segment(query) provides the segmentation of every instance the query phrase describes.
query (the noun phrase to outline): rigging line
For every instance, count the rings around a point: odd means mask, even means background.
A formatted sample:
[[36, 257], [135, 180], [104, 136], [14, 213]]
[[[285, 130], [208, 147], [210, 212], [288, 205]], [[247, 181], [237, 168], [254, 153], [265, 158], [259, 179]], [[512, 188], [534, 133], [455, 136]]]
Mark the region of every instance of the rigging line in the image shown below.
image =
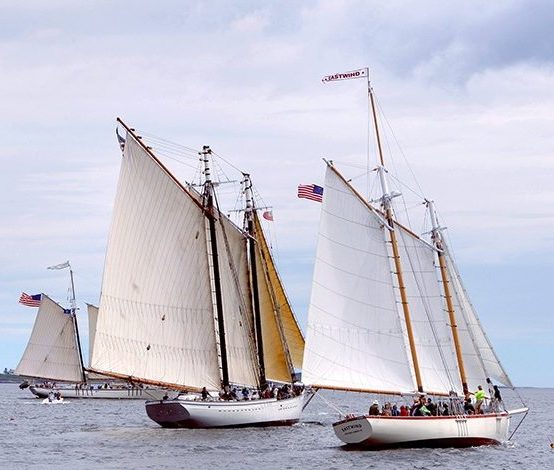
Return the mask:
[[530, 411], [525, 412], [525, 413], [520, 421], [514, 430], [509, 437], [508, 440], [512, 440], [511, 439], [517, 431], [527, 416], [529, 412]]
[[187, 163], [181, 160], [175, 158], [168, 155], [163, 152], [156, 151], [156, 155], [157, 155], [166, 159], [172, 160], [181, 165], [191, 168], [195, 170], [197, 169], [197, 166]]
[[340, 408], [333, 404], [328, 400], [323, 397], [321, 393], [317, 393], [318, 391], [317, 389], [313, 396], [317, 396], [320, 399], [329, 407], [335, 411], [339, 413], [340, 416], [344, 416], [348, 413], [343, 412]]
[[409, 164], [409, 162], [400, 144], [388, 119], [381, 106], [380, 101], [377, 96], [374, 95], [377, 103], [377, 106], [381, 114], [381, 115], [388, 127], [398, 148], [401, 155], [406, 163], [407, 167], [420, 191], [423, 195], [424, 192], [419, 184], [414, 172]]
[[389, 178], [393, 180], [399, 185], [405, 188], [409, 191], [411, 192], [419, 198], [424, 199], [422, 200], [426, 199], [424, 195], [419, 193], [414, 189], [409, 186], [408, 184], [403, 182], [403, 181], [391, 174], [389, 174]]
[[193, 154], [195, 153], [172, 146], [160, 141], [146, 137], [144, 139], [147, 144], [162, 148], [167, 152], [177, 154], [189, 158], [196, 158], [199, 153]]
[[140, 135], [142, 135], [149, 138], [150, 139], [155, 139], [165, 143], [172, 146], [186, 150], [193, 153], [197, 155], [200, 150], [182, 145], [166, 139], [146, 132], [140, 132]]
[[243, 172], [243, 171], [227, 160], [223, 157], [217, 153], [212, 151], [212, 155], [214, 155], [216, 156], [237, 171], [242, 174]]

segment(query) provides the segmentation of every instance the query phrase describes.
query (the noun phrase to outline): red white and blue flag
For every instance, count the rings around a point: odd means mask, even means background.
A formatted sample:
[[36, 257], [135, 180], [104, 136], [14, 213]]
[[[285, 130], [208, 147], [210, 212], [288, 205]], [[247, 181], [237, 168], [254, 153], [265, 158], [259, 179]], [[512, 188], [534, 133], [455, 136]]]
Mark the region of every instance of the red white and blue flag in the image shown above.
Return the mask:
[[19, 299], [19, 303], [29, 307], [39, 307], [42, 299], [42, 294], [30, 295], [26, 293], [22, 293]]
[[318, 202], [322, 202], [323, 192], [323, 187], [316, 185], [313, 184], [309, 185], [298, 185], [298, 198], [304, 198]]

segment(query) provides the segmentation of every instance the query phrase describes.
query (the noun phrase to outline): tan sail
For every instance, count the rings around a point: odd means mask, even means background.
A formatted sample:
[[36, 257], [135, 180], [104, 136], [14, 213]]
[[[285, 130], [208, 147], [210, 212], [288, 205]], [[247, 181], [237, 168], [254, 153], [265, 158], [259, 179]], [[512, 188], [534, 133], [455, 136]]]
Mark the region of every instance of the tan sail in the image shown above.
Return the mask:
[[263, 275], [258, 278], [260, 297], [262, 301], [262, 319], [264, 339], [264, 356], [267, 376], [276, 380], [289, 381], [295, 369], [302, 369], [304, 346], [304, 338], [295, 317], [278, 274], [259, 219], [256, 213], [254, 218], [257, 248], [257, 264], [263, 267]]

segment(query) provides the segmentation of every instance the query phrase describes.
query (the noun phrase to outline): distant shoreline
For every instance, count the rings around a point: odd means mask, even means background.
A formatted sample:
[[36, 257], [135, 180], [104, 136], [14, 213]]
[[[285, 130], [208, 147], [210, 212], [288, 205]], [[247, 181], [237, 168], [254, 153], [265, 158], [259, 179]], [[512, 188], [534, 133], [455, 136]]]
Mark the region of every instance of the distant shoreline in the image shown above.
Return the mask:
[[19, 383], [23, 381], [23, 379], [21, 376], [13, 374], [6, 374], [0, 373], [0, 383]]

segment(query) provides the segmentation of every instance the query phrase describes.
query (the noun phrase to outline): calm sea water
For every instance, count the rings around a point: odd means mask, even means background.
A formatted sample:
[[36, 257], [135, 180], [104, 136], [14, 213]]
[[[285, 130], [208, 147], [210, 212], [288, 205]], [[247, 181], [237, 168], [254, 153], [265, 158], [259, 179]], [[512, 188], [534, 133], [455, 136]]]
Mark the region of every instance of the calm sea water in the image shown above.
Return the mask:
[[[549, 439], [554, 439], [554, 389], [523, 389], [519, 391], [532, 409], [511, 442], [506, 445], [465, 449], [414, 449], [379, 451], [347, 451], [342, 448], [330, 426], [339, 414], [321, 398], [314, 398], [303, 414], [302, 422], [292, 427], [219, 430], [177, 430], [163, 429], [147, 418], [142, 401], [72, 400], [60, 405], [44, 405], [27, 390], [19, 390], [16, 384], [0, 384], [0, 469], [186, 469], [190, 468], [229, 469], [302, 469], [312, 467], [328, 469], [369, 468], [384, 469], [508, 469], [554, 469], [554, 450], [549, 447]], [[346, 411], [365, 411], [371, 398], [365, 395], [337, 393], [323, 393], [324, 399]]]

